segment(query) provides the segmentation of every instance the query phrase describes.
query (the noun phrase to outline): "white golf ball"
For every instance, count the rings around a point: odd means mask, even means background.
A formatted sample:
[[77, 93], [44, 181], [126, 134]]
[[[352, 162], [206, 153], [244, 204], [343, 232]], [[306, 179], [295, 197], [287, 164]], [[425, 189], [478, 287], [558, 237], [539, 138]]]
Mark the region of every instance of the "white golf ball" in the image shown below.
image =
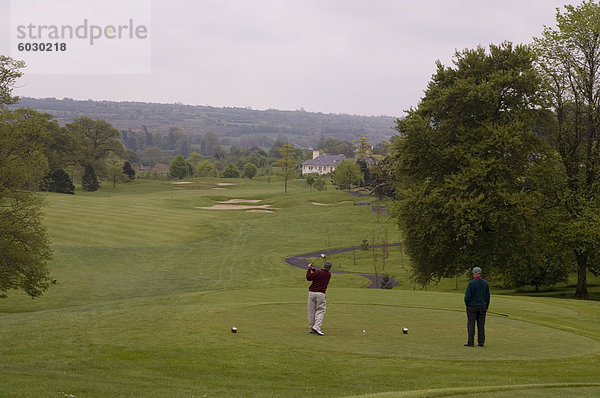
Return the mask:
[[367, 331], [365, 330], [361, 331], [364, 333]]
[[232, 333], [236, 333], [237, 332], [237, 328], [236, 327], [232, 327], [231, 330]]

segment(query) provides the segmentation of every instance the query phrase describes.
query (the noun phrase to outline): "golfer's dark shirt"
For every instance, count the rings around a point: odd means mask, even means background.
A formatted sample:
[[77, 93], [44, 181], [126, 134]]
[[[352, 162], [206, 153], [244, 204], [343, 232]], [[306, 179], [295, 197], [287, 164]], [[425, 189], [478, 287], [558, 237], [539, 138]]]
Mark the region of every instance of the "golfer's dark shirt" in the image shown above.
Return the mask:
[[484, 306], [487, 308], [489, 307], [490, 299], [489, 285], [485, 279], [479, 278], [475, 278], [469, 282], [466, 290], [464, 299], [465, 305], [469, 307]]
[[331, 272], [324, 270], [317, 270], [313, 272], [307, 269], [306, 278], [307, 280], [312, 281], [312, 283], [309, 288], [309, 291], [325, 293], [329, 282], [331, 277]]

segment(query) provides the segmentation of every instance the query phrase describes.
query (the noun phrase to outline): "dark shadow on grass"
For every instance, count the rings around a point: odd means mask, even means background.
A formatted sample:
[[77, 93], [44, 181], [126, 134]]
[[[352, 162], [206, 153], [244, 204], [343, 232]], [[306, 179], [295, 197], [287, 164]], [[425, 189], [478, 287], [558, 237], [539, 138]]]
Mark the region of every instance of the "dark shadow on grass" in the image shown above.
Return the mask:
[[[543, 297], [565, 299], [569, 299], [580, 300], [574, 297], [574, 293], [576, 289], [576, 285], [566, 285], [566, 286], [546, 288], [547, 289], [541, 289], [537, 291], [531, 287], [531, 289], [521, 288], [514, 290], [514, 295], [518, 295], [532, 297]], [[587, 301], [600, 301], [600, 292], [596, 289], [591, 288], [598, 288], [600, 285], [594, 284], [587, 284], [588, 292], [588, 296]]]

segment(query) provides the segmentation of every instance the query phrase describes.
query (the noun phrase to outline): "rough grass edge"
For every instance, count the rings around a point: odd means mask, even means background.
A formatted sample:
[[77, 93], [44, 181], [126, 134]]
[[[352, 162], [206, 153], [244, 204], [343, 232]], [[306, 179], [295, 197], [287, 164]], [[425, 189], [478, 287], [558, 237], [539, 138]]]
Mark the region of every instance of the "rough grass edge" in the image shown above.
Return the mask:
[[370, 394], [355, 396], [350, 396], [345, 398], [375, 398], [398, 397], [423, 398], [462, 395], [467, 395], [503, 391], [516, 391], [536, 389], [567, 388], [571, 388], [575, 387], [579, 388], [588, 387], [600, 387], [600, 383], [549, 383], [547, 384], [531, 384], [509, 385], [493, 386], [448, 388], [389, 392]]

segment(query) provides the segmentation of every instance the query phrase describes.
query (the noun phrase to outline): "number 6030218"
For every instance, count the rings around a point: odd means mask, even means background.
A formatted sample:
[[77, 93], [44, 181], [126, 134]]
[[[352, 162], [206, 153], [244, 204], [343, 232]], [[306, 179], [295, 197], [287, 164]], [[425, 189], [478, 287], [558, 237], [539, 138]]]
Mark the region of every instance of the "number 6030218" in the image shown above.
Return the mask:
[[18, 51], [41, 51], [39, 52], [45, 51], [49, 52], [54, 51], [66, 51], [67, 47], [66, 43], [61, 43], [57, 42], [53, 43], [48, 42], [36, 43], [38, 42], [30, 43], [26, 42], [24, 43], [18, 43], [17, 47]]

